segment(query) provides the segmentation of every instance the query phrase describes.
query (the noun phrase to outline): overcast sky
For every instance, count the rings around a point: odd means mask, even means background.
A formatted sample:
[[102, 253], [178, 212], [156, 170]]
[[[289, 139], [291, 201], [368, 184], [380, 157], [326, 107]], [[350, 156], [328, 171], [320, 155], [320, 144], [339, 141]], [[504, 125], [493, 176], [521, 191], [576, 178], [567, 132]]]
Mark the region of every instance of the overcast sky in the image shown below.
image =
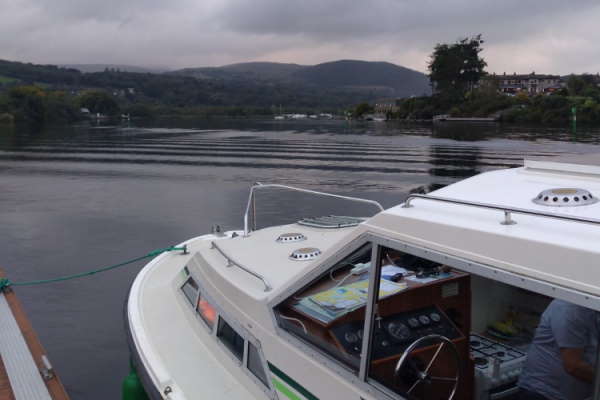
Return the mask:
[[270, 61], [312, 64], [340, 59], [355, 59], [391, 62], [425, 72], [428, 56], [437, 42], [453, 42], [461, 37], [481, 33], [485, 41], [483, 55], [487, 62], [489, 72], [579, 73], [600, 71], [600, 1], [595, 0], [252, 0], [0, 0], [0, 58], [38, 63], [106, 63], [175, 68], [219, 65], [249, 61]]

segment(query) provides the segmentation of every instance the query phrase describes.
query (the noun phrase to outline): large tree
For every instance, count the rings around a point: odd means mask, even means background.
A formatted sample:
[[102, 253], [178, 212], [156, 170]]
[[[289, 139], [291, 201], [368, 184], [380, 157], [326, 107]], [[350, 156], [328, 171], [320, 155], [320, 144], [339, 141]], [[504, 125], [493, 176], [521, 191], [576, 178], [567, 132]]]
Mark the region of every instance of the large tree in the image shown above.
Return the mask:
[[80, 106], [87, 108], [93, 113], [99, 113], [109, 115], [115, 115], [120, 111], [120, 107], [111, 94], [102, 90], [87, 90], [80, 96], [79, 101]]
[[9, 104], [16, 118], [20, 120], [38, 123], [44, 122], [46, 114], [46, 93], [40, 88], [36, 86], [21, 86], [10, 89], [8, 93], [9, 99]]
[[485, 74], [484, 68], [488, 65], [479, 55], [482, 50], [483, 41], [480, 34], [470, 38], [464, 38], [452, 44], [437, 44], [433, 52], [430, 57], [429, 67], [429, 76], [434, 93], [447, 97], [456, 99], [461, 98], [476, 85]]

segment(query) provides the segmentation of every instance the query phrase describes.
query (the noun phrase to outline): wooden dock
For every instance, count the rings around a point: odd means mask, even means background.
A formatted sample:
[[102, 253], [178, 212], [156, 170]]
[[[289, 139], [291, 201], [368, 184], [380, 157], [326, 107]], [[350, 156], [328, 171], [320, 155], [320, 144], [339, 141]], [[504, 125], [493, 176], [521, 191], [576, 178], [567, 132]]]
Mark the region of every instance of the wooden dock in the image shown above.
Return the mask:
[[[32, 326], [26, 317], [23, 309], [13, 290], [8, 288], [0, 292], [0, 306], [3, 310], [3, 315], [0, 320], [0, 400], [32, 400], [37, 399], [70, 400], [60, 380], [53, 369], [43, 348]], [[0, 278], [4, 276], [0, 270]]]
[[445, 115], [437, 115], [433, 117], [433, 122], [476, 122], [484, 122], [488, 123], [493, 122], [497, 122], [499, 118], [495, 116], [493, 117], [453, 117], [443, 114]]

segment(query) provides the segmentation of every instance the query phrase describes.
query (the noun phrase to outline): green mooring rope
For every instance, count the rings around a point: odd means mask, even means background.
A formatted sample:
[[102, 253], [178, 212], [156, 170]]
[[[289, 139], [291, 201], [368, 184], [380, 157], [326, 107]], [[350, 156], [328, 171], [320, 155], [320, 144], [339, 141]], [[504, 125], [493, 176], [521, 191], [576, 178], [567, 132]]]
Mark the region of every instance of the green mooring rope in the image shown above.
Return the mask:
[[21, 282], [12, 282], [7, 278], [0, 278], [0, 291], [11, 286], [30, 286], [65, 281], [88, 276], [107, 271], [131, 264], [138, 261], [149, 258], [154, 257], [166, 252], [177, 251], [183, 251], [185, 255], [187, 252], [187, 246], [179, 247], [170, 247], [153, 251], [145, 255], [117, 264], [81, 273], [59, 277], [50, 279]]

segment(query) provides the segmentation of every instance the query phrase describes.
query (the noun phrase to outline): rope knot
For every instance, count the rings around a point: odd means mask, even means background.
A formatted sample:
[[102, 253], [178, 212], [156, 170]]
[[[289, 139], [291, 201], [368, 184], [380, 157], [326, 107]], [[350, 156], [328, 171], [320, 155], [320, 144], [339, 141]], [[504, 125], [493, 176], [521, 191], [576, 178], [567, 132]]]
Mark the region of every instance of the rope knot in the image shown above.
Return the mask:
[[0, 278], [0, 291], [4, 291], [6, 288], [10, 287], [12, 283], [11, 283], [9, 279], [5, 278]]
[[184, 255], [185, 254], [188, 254], [187, 247], [187, 245], [185, 245], [181, 247], [177, 247], [173, 246], [168, 248], [160, 249], [148, 253], [148, 257], [154, 257], [166, 252], [178, 251], [182, 251]]

